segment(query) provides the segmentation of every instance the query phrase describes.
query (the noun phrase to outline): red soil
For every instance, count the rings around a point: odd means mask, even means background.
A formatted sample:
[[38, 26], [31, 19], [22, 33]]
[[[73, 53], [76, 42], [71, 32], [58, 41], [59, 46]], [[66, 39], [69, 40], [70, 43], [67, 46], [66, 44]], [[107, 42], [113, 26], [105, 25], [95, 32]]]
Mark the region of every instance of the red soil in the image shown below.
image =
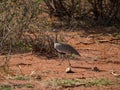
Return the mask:
[[[111, 74], [111, 71], [115, 71], [118, 74], [120, 74], [120, 44], [114, 44], [112, 41], [112, 43], [108, 42], [110, 41], [112, 37], [108, 35], [104, 36], [97, 35], [93, 37], [90, 34], [89, 36], [91, 37], [84, 37], [80, 36], [83, 34], [76, 32], [72, 33], [68, 33], [68, 37], [67, 35], [63, 33], [66, 39], [66, 41], [78, 50], [81, 55], [81, 56], [74, 60], [73, 58], [71, 61], [72, 67], [72, 71], [73, 69], [74, 73], [66, 73], [65, 71], [68, 66], [68, 64], [66, 60], [61, 64], [63, 65], [57, 66], [58, 62], [59, 64], [60, 59], [56, 57], [57, 58], [46, 59], [48, 58], [39, 55], [31, 54], [33, 53], [18, 54], [12, 55], [10, 61], [9, 67], [12, 72], [13, 75], [28, 75], [32, 74], [33, 76], [38, 77], [39, 76], [40, 81], [34, 79], [27, 81], [4, 79], [1, 78], [0, 82], [2, 83], [12, 83], [17, 84], [32, 83], [36, 86], [35, 87], [31, 89], [25, 88], [20, 88], [20, 90], [56, 90], [55, 88], [51, 87], [46, 87], [42, 86], [40, 82], [48, 79], [55, 78], [76, 78], [80, 79], [85, 78], [107, 78], [111, 80], [115, 79], [115, 76]], [[79, 87], [58, 88], [58, 90], [92, 90], [90, 89], [97, 90], [120, 90], [120, 86], [119, 85], [115, 85], [115, 86], [110, 85], [108, 86], [94, 86], [90, 87], [78, 86]], [[101, 71], [97, 72], [94, 69], [94, 67], [96, 67]], [[101, 39], [104, 42], [100, 42]], [[119, 43], [120, 41], [117, 41], [117, 43]], [[2, 59], [3, 55], [2, 57], [1, 55], [1, 61]]]

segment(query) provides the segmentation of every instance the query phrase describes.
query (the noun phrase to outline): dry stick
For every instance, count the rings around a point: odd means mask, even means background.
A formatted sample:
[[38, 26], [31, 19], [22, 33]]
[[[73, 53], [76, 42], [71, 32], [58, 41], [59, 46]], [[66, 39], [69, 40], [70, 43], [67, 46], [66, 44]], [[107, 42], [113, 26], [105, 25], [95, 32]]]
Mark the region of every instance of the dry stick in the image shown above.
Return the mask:
[[20, 65], [18, 65], [18, 67], [22, 75], [25, 75], [23, 73]]
[[0, 43], [0, 51], [1, 51], [3, 44], [4, 40], [5, 40], [12, 30], [11, 31], [8, 27], [8, 33], [5, 35]]
[[10, 40], [10, 44], [8, 53], [6, 59], [5, 64], [8, 68], [9, 71], [9, 64], [8, 64], [10, 59], [11, 51], [12, 48], [11, 43], [11, 38]]
[[8, 54], [6, 55], [6, 59], [4, 65], [4, 70], [5, 72], [9, 72], [9, 62], [11, 53], [12, 45], [11, 46], [12, 42], [12, 39], [10, 37], [10, 42]]

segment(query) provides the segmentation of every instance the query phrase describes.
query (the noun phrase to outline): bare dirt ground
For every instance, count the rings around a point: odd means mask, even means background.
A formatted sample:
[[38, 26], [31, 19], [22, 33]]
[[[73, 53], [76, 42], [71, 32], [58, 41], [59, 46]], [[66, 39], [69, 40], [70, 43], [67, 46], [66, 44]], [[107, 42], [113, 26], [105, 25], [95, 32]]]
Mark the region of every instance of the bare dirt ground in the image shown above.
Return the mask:
[[[0, 84], [3, 85], [12, 85], [17, 87], [16, 90], [92, 90], [90, 89], [97, 90], [120, 90], [120, 40], [113, 40], [114, 37], [113, 37], [109, 34], [104, 35], [100, 34], [94, 34], [84, 35], [81, 30], [81, 32], [79, 32], [62, 33], [64, 37], [65, 36], [67, 43], [68, 43], [77, 49], [81, 56], [76, 59], [71, 59], [72, 69], [73, 72], [74, 70], [74, 73], [66, 73], [65, 71], [68, 66], [68, 64], [66, 60], [60, 66], [56, 65], [59, 63], [60, 59], [56, 57], [57, 58], [49, 58], [49, 59], [43, 56], [30, 53], [18, 54], [12, 55], [10, 60], [9, 67], [11, 74], [5, 76], [1, 76], [5, 74], [1, 73]], [[103, 78], [107, 79], [113, 82], [115, 82], [115, 84], [105, 86], [103, 85], [97, 86], [95, 85], [86, 87], [85, 85], [63, 87], [57, 86], [59, 87], [54, 86], [44, 85], [44, 81], [47, 80], [52, 79], [56, 79], [54, 78], [73, 79], [86, 79]], [[12, 78], [19, 75], [25, 76], [29, 76], [32, 78], [24, 80], [22, 80], [15, 79]], [[3, 56], [0, 57], [0, 62], [2, 62], [3, 58]], [[30, 85], [24, 85], [28, 83], [30, 83]]]

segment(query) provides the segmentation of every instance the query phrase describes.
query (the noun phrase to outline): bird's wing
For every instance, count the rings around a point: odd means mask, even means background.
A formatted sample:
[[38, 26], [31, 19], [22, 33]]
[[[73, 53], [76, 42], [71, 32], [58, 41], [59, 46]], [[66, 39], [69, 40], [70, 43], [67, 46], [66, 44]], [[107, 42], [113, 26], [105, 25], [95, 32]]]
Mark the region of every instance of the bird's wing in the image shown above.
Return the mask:
[[56, 45], [56, 49], [59, 53], [60, 52], [68, 54], [72, 54], [79, 55], [80, 57], [80, 55], [77, 51], [77, 50], [73, 48], [73, 47], [68, 44], [58, 43], [60, 44]]

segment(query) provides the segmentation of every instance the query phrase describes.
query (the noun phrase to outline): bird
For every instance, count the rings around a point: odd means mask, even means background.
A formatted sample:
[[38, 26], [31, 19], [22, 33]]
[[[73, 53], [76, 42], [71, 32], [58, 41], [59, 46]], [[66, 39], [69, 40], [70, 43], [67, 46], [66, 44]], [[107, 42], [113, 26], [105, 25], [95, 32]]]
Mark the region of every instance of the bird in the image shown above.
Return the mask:
[[65, 43], [58, 42], [57, 38], [58, 36], [58, 30], [57, 29], [53, 29], [53, 32], [55, 32], [54, 45], [54, 49], [60, 54], [62, 59], [61, 60], [59, 64], [57, 65], [61, 65], [61, 64], [66, 56], [68, 62], [69, 66], [71, 66], [71, 64], [69, 58], [67, 56], [72, 55], [74, 55], [81, 56], [77, 50], [70, 45]]

